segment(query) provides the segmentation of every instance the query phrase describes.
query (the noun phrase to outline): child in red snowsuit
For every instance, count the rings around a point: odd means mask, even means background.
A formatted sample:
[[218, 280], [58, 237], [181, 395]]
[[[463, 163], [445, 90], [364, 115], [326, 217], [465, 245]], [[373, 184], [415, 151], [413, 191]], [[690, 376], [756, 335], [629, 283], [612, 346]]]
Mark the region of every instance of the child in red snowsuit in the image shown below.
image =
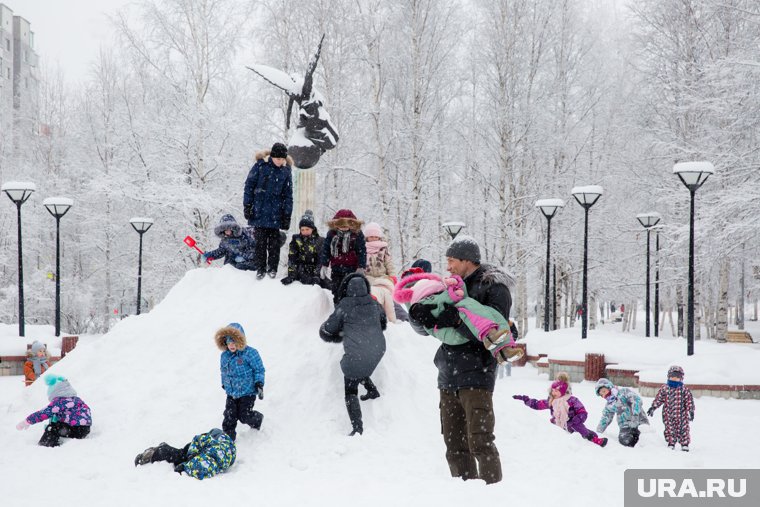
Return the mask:
[[664, 436], [668, 446], [671, 450], [675, 449], [675, 444], [680, 443], [682, 451], [688, 452], [690, 441], [689, 421], [693, 421], [695, 408], [693, 396], [690, 390], [683, 385], [684, 370], [679, 366], [673, 366], [669, 369], [667, 384], [662, 386], [657, 393], [651, 406], [647, 412], [649, 416], [653, 416], [654, 412], [658, 407], [663, 406], [663, 412], [662, 417], [664, 425]]

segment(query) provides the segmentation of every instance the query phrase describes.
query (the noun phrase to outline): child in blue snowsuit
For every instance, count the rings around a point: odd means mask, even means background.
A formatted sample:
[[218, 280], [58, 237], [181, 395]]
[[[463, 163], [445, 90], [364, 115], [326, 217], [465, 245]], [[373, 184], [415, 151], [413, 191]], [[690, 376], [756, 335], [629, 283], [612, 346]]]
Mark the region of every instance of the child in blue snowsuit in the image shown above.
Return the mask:
[[224, 264], [230, 264], [234, 267], [241, 270], [256, 270], [255, 253], [255, 241], [252, 232], [248, 229], [240, 226], [232, 215], [226, 214], [221, 217], [219, 224], [214, 229], [215, 235], [221, 239], [218, 249], [203, 253], [203, 261], [224, 258]]
[[161, 461], [165, 461], [174, 465], [174, 470], [179, 473], [183, 472], [190, 476], [200, 480], [211, 477], [228, 469], [234, 462], [236, 458], [236, 447], [234, 442], [228, 435], [218, 428], [213, 428], [209, 432], [196, 435], [191, 441], [182, 448], [175, 448], [164, 442], [155, 447], [150, 447], [135, 457], [135, 466]]
[[257, 350], [247, 345], [244, 331], [241, 325], [237, 323], [231, 323], [217, 331], [215, 338], [216, 343], [222, 352], [220, 360], [220, 365], [222, 386], [227, 395], [222, 428], [227, 435], [234, 441], [236, 437], [236, 428], [238, 420], [256, 429], [260, 429], [263, 418], [263, 414], [253, 409], [256, 398], [263, 399], [263, 393], [265, 374], [265, 368]]

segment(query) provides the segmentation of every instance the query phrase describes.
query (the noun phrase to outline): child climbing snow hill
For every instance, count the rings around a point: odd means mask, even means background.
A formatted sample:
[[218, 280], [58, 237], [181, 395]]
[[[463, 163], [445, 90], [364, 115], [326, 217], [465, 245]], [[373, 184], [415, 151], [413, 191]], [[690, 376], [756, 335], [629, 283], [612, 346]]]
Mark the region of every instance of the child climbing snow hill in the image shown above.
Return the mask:
[[672, 366], [669, 370], [667, 375], [668, 379], [666, 384], [659, 389], [647, 413], [650, 417], [654, 415], [655, 410], [661, 406], [663, 407], [662, 419], [664, 424], [664, 436], [668, 446], [671, 450], [675, 449], [675, 444], [680, 443], [682, 451], [689, 452], [690, 432], [689, 423], [694, 420], [695, 405], [692, 392], [683, 385], [684, 371], [680, 366]]
[[462, 321], [499, 363], [516, 360], [523, 356], [522, 350], [518, 348], [511, 334], [509, 323], [498, 310], [480, 303], [474, 299], [467, 297], [467, 290], [462, 278], [456, 275], [444, 278], [432, 273], [412, 273], [399, 281], [396, 285], [394, 293], [394, 300], [409, 305], [410, 316], [423, 325], [429, 333], [448, 345], [460, 345], [469, 341], [452, 327], [440, 328], [434, 326], [436, 318], [447, 304], [456, 306]]
[[608, 438], [599, 438], [596, 433], [586, 428], [584, 424], [588, 416], [586, 409], [579, 399], [571, 395], [568, 373], [560, 372], [549, 390], [549, 395], [548, 399], [536, 400], [524, 395], [514, 395], [513, 398], [519, 400], [532, 409], [537, 410], [549, 409], [551, 414], [551, 422], [571, 434], [577, 432], [584, 438], [602, 447], [606, 446]]
[[230, 264], [234, 267], [241, 270], [257, 270], [257, 265], [255, 259], [255, 241], [251, 232], [247, 229], [240, 226], [232, 215], [226, 214], [221, 217], [219, 224], [214, 229], [214, 234], [221, 239], [218, 249], [203, 253], [204, 262], [208, 259], [215, 259], [224, 258], [224, 264]]

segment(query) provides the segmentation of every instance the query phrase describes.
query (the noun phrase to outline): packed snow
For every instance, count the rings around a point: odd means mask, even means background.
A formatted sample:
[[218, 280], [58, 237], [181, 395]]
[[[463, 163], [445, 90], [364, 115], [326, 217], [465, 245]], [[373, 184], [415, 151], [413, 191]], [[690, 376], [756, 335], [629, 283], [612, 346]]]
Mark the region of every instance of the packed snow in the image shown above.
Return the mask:
[[[754, 436], [760, 412], [760, 401], [697, 398], [690, 454], [666, 449], [659, 412], [643, 430], [640, 444], [632, 450], [618, 445], [615, 423], [605, 432], [611, 442], [603, 449], [550, 425], [548, 412], [533, 411], [510, 397], [519, 393], [538, 398], [546, 396], [549, 380], [531, 367], [512, 368], [512, 376], [498, 379], [495, 395], [496, 441], [501, 454], [505, 480], [489, 487], [481, 481], [463, 481], [449, 477], [440, 431], [436, 370], [431, 361], [438, 344], [433, 338], [416, 335], [406, 323], [389, 324], [387, 353], [373, 376], [382, 397], [362, 403], [365, 431], [361, 437], [348, 437], [350, 426], [343, 401], [343, 381], [338, 363], [343, 347], [321, 341], [317, 328], [333, 308], [328, 291], [296, 284], [284, 288], [277, 280], [255, 281], [255, 274], [228, 267], [190, 270], [151, 313], [126, 318], [103, 337], [85, 340], [51, 371], [65, 375], [93, 411], [93, 431], [85, 440], [67, 440], [56, 449], [37, 447], [43, 423], [22, 432], [14, 424], [46, 405], [45, 386], [38, 382], [25, 389], [20, 376], [0, 378], [0, 475], [3, 479], [2, 505], [38, 504], [73, 505], [250, 505], [378, 506], [401, 505], [553, 505], [559, 502], [565, 507], [623, 504], [623, 472], [630, 468], [743, 468], [756, 466], [760, 445]], [[132, 461], [139, 451], [163, 441], [178, 446], [188, 442], [194, 435], [221, 424], [225, 395], [220, 385], [219, 352], [212, 341], [215, 330], [233, 320], [244, 326], [249, 344], [258, 349], [266, 367], [266, 397], [255, 405], [265, 415], [261, 432], [238, 426], [237, 461], [225, 474], [202, 481], [178, 475], [164, 462], [135, 468]], [[573, 391], [589, 410], [589, 427], [595, 428], [604, 404], [593, 393], [593, 383], [573, 384]], [[597, 341], [593, 330], [587, 343]]]

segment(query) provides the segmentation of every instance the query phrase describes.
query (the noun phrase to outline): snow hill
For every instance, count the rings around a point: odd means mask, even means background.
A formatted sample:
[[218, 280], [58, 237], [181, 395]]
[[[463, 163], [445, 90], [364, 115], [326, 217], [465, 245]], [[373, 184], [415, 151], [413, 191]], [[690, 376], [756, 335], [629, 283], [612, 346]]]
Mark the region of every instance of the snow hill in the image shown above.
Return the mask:
[[[755, 466], [760, 446], [752, 431], [760, 412], [760, 402], [710, 399], [698, 399], [691, 454], [665, 448], [658, 414], [636, 449], [622, 448], [616, 441], [617, 425], [607, 430], [610, 444], [603, 450], [548, 423], [548, 413], [532, 411], [510, 397], [519, 392], [543, 398], [548, 380], [530, 367], [513, 369], [513, 376], [498, 380], [495, 398], [497, 422], [496, 435], [506, 479], [498, 485], [486, 486], [480, 481], [463, 482], [449, 476], [440, 432], [436, 370], [431, 361], [438, 344], [434, 339], [417, 335], [405, 324], [391, 324], [386, 334], [389, 349], [373, 377], [383, 397], [363, 403], [365, 435], [347, 438], [350, 426], [343, 402], [343, 384], [339, 364], [343, 346], [324, 343], [318, 336], [318, 327], [332, 309], [330, 294], [316, 287], [283, 286], [276, 280], [254, 281], [254, 274], [226, 268], [191, 270], [152, 312], [126, 319], [101, 338], [83, 343], [51, 371], [67, 376], [81, 397], [93, 408], [94, 427], [87, 440], [68, 440], [56, 450], [36, 446], [44, 425], [20, 433], [13, 426], [31, 412], [46, 406], [45, 386], [38, 383], [24, 390], [19, 377], [0, 383], [0, 496], [3, 505], [54, 503], [59, 506], [183, 505], [354, 506], [496, 504], [587, 506], [603, 501], [608, 505], [622, 505], [623, 470], [630, 468], [738, 468]], [[225, 475], [202, 481], [175, 474], [167, 463], [133, 467], [135, 454], [162, 441], [181, 446], [195, 434], [221, 425], [225, 396], [220, 384], [214, 331], [232, 320], [243, 324], [250, 344], [258, 349], [267, 368], [265, 398], [255, 405], [265, 416], [261, 432], [238, 426], [238, 461]], [[590, 427], [596, 426], [603, 402], [593, 395], [591, 382], [572, 386], [590, 412]]]

